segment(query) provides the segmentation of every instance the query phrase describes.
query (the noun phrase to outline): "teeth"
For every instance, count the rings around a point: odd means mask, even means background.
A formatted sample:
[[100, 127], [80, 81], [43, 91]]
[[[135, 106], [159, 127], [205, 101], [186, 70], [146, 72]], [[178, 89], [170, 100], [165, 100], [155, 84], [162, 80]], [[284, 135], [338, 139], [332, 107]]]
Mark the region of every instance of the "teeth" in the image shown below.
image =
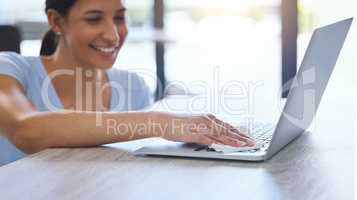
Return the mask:
[[108, 48], [101, 47], [97, 47], [93, 46], [95, 49], [100, 51], [104, 53], [113, 53], [116, 49], [116, 47]]

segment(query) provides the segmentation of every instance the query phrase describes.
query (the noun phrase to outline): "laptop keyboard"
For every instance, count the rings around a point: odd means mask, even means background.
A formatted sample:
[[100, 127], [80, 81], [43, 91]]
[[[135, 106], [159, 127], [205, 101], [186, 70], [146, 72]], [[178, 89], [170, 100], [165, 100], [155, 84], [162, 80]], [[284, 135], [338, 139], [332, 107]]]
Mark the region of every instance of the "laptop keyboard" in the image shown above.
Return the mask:
[[[262, 149], [265, 150], [267, 149], [272, 139], [273, 134], [275, 126], [273, 124], [255, 123], [250, 130], [247, 131], [248, 135], [255, 139], [256, 142], [262, 144]], [[257, 150], [252, 150], [252, 152], [255, 152]]]
[[[261, 150], [266, 150], [268, 147], [271, 141], [275, 126], [273, 124], [261, 123], [255, 123], [251, 125], [251, 128], [250, 128], [246, 126], [241, 126], [240, 125], [239, 130], [246, 134], [255, 139], [256, 142], [261, 144]], [[210, 148], [207, 146], [202, 146], [194, 150], [196, 151], [200, 151], [202, 150], [211, 151], [215, 151], [215, 150]], [[253, 150], [248, 150], [248, 152], [253, 152], [251, 153], [258, 151], [257, 149]]]
[[[246, 131], [248, 135], [255, 139], [256, 141], [261, 143], [270, 142], [272, 138], [272, 136], [274, 129], [275, 126], [271, 124], [255, 123], [250, 130], [249, 127], [247, 131]], [[245, 132], [242, 127], [239, 129]]]

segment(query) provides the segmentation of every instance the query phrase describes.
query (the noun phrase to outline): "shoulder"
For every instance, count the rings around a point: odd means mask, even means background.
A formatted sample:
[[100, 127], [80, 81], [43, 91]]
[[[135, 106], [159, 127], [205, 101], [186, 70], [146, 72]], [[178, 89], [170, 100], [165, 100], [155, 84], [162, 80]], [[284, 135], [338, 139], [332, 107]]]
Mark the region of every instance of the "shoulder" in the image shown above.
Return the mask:
[[16, 65], [17, 64], [28, 64], [27, 57], [26, 57], [14, 52], [0, 52], [0, 63], [7, 63]]
[[23, 71], [30, 70], [31, 68], [31, 59], [30, 57], [26, 57], [14, 52], [0, 52], [0, 69], [6, 70], [6, 68], [11, 68], [14, 70], [19, 70]]
[[30, 73], [31, 69], [30, 57], [26, 57], [14, 52], [0, 52], [0, 74], [3, 75], [7, 75], [12, 77], [16, 79], [26, 88], [27, 82], [26, 76]]

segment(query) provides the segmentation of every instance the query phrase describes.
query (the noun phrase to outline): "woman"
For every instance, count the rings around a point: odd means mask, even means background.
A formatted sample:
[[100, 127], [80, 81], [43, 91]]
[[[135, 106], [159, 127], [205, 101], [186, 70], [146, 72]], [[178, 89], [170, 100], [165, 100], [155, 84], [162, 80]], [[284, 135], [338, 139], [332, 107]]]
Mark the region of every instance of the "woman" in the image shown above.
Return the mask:
[[53, 147], [75, 147], [92, 146], [151, 137], [161, 137], [169, 140], [204, 144], [221, 143], [238, 147], [256, 145], [253, 140], [232, 127], [211, 115], [193, 116], [183, 116], [170, 113], [152, 112], [120, 112], [118, 111], [138, 110], [150, 104], [150, 95], [143, 79], [134, 73], [111, 68], [124, 41], [128, 32], [125, 17], [125, 8], [120, 0], [46, 0], [46, 13], [51, 30], [44, 37], [39, 57], [26, 57], [13, 53], [6, 52], [0, 54], [0, 127], [5, 136], [19, 149], [27, 153], [32, 153]]

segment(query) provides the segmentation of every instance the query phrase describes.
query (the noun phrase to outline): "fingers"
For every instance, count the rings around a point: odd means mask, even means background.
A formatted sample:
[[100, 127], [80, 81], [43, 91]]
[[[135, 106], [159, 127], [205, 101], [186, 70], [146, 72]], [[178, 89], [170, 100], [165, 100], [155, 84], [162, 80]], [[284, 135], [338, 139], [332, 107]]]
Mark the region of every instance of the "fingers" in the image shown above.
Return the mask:
[[187, 141], [205, 145], [212, 145], [213, 143], [220, 144], [224, 144], [238, 147], [245, 146], [246, 146], [246, 143], [223, 135], [217, 134], [217, 136], [214, 136], [212, 133], [212, 129], [208, 128], [203, 128], [205, 129], [191, 129], [191, 132], [189, 137], [188, 135]]
[[247, 143], [236, 139], [234, 139], [230, 137], [224, 136], [216, 137], [208, 135], [206, 136], [210, 138], [213, 140], [218, 141], [215, 143], [219, 143], [231, 146], [238, 147], [243, 147], [247, 146]]
[[204, 136], [200, 137], [197, 141], [194, 142], [196, 143], [204, 145], [208, 145], [209, 146], [213, 144], [214, 143], [219, 143], [219, 141], [218, 141], [213, 138], [208, 137]]
[[[214, 137], [227, 144], [229, 143], [233, 146], [253, 146], [256, 144], [254, 140], [255, 139], [253, 139], [246, 135], [241, 133], [240, 131], [227, 123], [224, 122], [218, 119], [214, 116], [210, 114], [207, 116], [219, 126], [218, 129], [219, 133], [224, 133]], [[235, 141], [231, 141], [233, 137], [235, 139], [237, 139]]]
[[208, 117], [216, 122], [216, 123], [221, 125], [222, 126], [223, 126], [232, 131], [235, 132], [241, 136], [244, 137], [251, 139], [249, 136], [243, 133], [239, 130], [233, 126], [232, 126], [229, 124], [224, 122], [217, 118], [213, 115], [212, 114], [208, 114]]
[[257, 143], [253, 140], [255, 139], [248, 138], [246, 137], [242, 137], [242, 136], [235, 133], [236, 132], [229, 131], [228, 135], [226, 136], [231, 137], [244, 142], [248, 145], [246, 146], [253, 146]]

